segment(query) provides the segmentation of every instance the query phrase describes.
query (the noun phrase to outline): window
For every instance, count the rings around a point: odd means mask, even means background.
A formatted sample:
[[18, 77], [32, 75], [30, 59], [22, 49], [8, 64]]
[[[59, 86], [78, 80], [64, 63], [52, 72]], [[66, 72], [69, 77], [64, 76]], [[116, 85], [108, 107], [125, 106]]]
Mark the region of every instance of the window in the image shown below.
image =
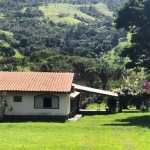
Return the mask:
[[52, 95], [48, 95], [46, 94], [44, 95], [45, 94], [41, 95], [35, 96], [34, 101], [34, 108], [43, 109], [59, 109], [59, 97]]
[[14, 100], [12, 101], [17, 102], [22, 102], [22, 96], [14, 96]]
[[43, 108], [51, 108], [52, 106], [52, 99], [50, 98], [43, 98]]

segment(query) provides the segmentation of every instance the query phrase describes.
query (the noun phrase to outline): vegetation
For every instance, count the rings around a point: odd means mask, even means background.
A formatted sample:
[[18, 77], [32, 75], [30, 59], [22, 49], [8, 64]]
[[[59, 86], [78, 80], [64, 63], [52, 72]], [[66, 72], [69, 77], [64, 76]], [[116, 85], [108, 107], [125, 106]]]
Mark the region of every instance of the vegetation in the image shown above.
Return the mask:
[[[118, 39], [126, 36], [126, 32], [122, 31], [123, 30], [118, 31], [113, 27], [112, 22], [112, 17], [113, 13], [107, 7], [108, 2], [104, 4], [97, 2], [90, 5], [89, 6], [88, 1], [83, 2], [72, 3], [69, 1], [64, 3], [48, 1], [41, 1], [43, 2], [33, 0], [31, 3], [27, 0], [24, 4], [24, 1], [16, 1], [9, 2], [9, 0], [4, 1], [0, 0], [0, 7], [1, 5], [0, 11], [4, 16], [0, 18], [0, 24], [1, 34], [0, 39], [8, 43], [11, 51], [15, 48], [22, 54], [28, 57], [32, 52], [45, 49], [49, 50], [53, 49], [58, 53], [68, 55], [77, 55], [83, 57], [83, 56], [93, 58], [100, 56], [104, 53], [109, 51], [112, 48], [118, 44]], [[11, 55], [15, 55], [12, 52]]]
[[149, 70], [150, 61], [149, 59], [149, 55], [150, 43], [148, 39], [150, 38], [150, 36], [149, 31], [150, 33], [149, 24], [150, 19], [149, 15], [149, 11], [150, 1], [148, 0], [144, 1], [136, 0], [129, 0], [122, 8], [118, 9], [118, 15], [115, 21], [116, 27], [117, 29], [123, 28], [131, 33], [131, 38], [130, 43], [127, 43], [125, 47], [123, 49], [121, 56], [125, 57], [127, 56], [129, 57], [131, 61], [126, 64], [126, 67], [129, 68], [138, 68], [144, 67], [148, 69]]
[[[124, 1], [116, 2], [116, 5], [109, 0], [102, 3], [98, 0], [94, 2], [89, 0], [83, 1], [76, 1], [74, 2], [69, 0], [65, 1], [64, 0], [60, 1], [44, 0], [42, 2], [39, 0], [26, 1], [22, 0], [15, 0], [10, 2], [9, 0], [0, 0], [0, 14], [1, 12], [0, 23], [0, 70], [7, 71], [36, 71], [75, 72], [75, 77], [74, 82], [94, 87], [107, 89], [110, 88], [111, 82], [117, 79], [115, 73], [117, 69], [116, 65], [112, 67], [111, 71], [104, 73], [105, 69], [110, 70], [112, 62], [108, 64], [105, 60], [101, 60], [102, 56], [118, 44], [121, 38], [125, 38], [127, 33], [122, 30], [116, 30], [112, 24], [113, 11], [116, 7], [121, 5]], [[109, 80], [109, 74], [114, 74]], [[106, 75], [107, 79], [102, 77]], [[109, 6], [111, 2], [112, 7]]]
[[134, 149], [139, 150], [149, 150], [149, 138], [150, 134], [149, 130], [150, 118], [150, 113], [134, 113], [124, 112], [124, 113], [112, 115], [105, 115], [85, 116], [81, 118], [76, 122], [57, 123], [43, 122], [38, 122], [8, 123], [1, 123], [0, 132], [0, 145], [1, 145], [0, 149], [10, 149], [8, 150], [17, 149], [15, 150], [22, 149], [40, 149], [38, 150], [46, 149], [65, 150], [63, 149], [70, 150], [70, 146], [72, 150], [85, 150], [89, 149], [96, 150], [100, 149], [111, 150], [109, 149], [116, 150]]
[[[64, 0], [60, 1], [44, 0], [43, 1], [37, 0], [30, 1], [18, 0], [11, 1], [7, 0], [0, 0], [0, 11], [1, 15], [0, 20], [0, 70], [7, 71], [36, 71], [75, 72], [75, 77], [74, 82], [94, 87], [106, 89], [110, 89], [111, 83], [118, 79], [117, 72], [117, 65], [113, 65], [117, 62], [112, 61], [111, 63], [107, 62], [103, 56], [118, 44], [122, 38], [126, 40], [127, 33], [123, 30], [116, 30], [112, 24], [112, 19], [116, 6], [120, 6], [124, 1], [120, 1], [113, 3], [109, 0], [102, 3], [98, 0], [94, 2], [89, 0], [81, 1], [76, 1], [74, 2], [69, 0], [65, 1]], [[123, 61], [118, 65], [123, 65], [125, 61]], [[110, 74], [114, 74], [111, 77]]]
[[[25, 0], [14, 0], [10, 2], [9, 0], [0, 0], [0, 15], [1, 13], [0, 22], [0, 70], [7, 71], [32, 71], [55, 72], [75, 72], [74, 82], [80, 84], [103, 89], [116, 91], [122, 93], [124, 93], [128, 87], [128, 93], [136, 93], [139, 89], [141, 82], [145, 77], [144, 68], [135, 67], [134, 70], [125, 70], [125, 63], [130, 64], [133, 59], [129, 56], [124, 58], [119, 55], [122, 49], [126, 49], [126, 45], [132, 45], [133, 35], [130, 29], [130, 33], [122, 29], [118, 30], [113, 26], [113, 18], [117, 16], [115, 10], [118, 6], [122, 6], [125, 0], [114, 1], [110, 0], [101, 1], [101, 0], [80, 0], [75, 1], [69, 0], [59, 0], [55, 1], [51, 0], [31, 0], [33, 1]], [[115, 20], [116, 25], [119, 29], [124, 27], [119, 25], [117, 21], [119, 18]], [[139, 81], [136, 87], [130, 85], [135, 81]], [[130, 82], [126, 82], [128, 78]], [[124, 7], [130, 3], [128, 2]], [[132, 52], [130, 55], [134, 56]], [[141, 71], [140, 74], [136, 72]]]
[[99, 106], [97, 103], [88, 104], [86, 108], [86, 110], [106, 110], [106, 103], [103, 102], [103, 104], [102, 102]]
[[[149, 150], [149, 127], [150, 122], [149, 113], [133, 113], [134, 111], [139, 112], [141, 106], [149, 108], [147, 93], [144, 93], [141, 99], [141, 92], [149, 90], [149, 80], [145, 80], [145, 67], [149, 72], [149, 44], [149, 11], [150, 1], [131, 0], [123, 5], [123, 4], [126, 0], [120, 0], [116, 1], [110, 0], [41, 0], [0, 0], [0, 70], [7, 71], [32, 71], [55, 72], [75, 72], [74, 82], [92, 87], [115, 91], [119, 92], [119, 110], [122, 114], [109, 115], [105, 116], [85, 116], [75, 123], [69, 122], [63, 123], [30, 122], [22, 123], [1, 123], [0, 134], [0, 149], [71, 149], [85, 150], [90, 149], [96, 150], [99, 149], [126, 150], [124, 149]], [[122, 108], [135, 107], [139, 110], [132, 110], [130, 114], [128, 110], [122, 112]], [[112, 104], [111, 98], [106, 104], [116, 108], [116, 101]], [[97, 109], [97, 104], [88, 105], [87, 109]], [[0, 112], [3, 112], [5, 108], [1, 100]], [[114, 22], [117, 29], [113, 26], [113, 18], [117, 16]], [[115, 10], [117, 6], [123, 6], [117, 10], [117, 14]], [[105, 109], [104, 103], [100, 109]]]
[[77, 16], [81, 18], [81, 17], [85, 19], [88, 19], [92, 21], [95, 21], [95, 18], [91, 16], [86, 14], [87, 13], [83, 13], [78, 9], [83, 5], [79, 6], [81, 5], [75, 5], [64, 3], [66, 4], [62, 3], [59, 3], [55, 4], [50, 4], [47, 6], [40, 6], [39, 9], [43, 12], [45, 17], [48, 18], [53, 21], [58, 23], [59, 22], [67, 22], [72, 24], [76, 24], [80, 22], [83, 22], [75, 18], [73, 17], [76, 16]]

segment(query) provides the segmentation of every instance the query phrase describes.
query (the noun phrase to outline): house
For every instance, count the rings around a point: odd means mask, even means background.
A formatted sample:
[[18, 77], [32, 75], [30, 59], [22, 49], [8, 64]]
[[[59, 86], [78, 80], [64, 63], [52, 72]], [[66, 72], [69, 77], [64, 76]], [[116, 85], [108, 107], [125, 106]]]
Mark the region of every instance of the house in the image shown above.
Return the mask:
[[3, 120], [37, 120], [53, 120], [64, 121], [68, 119], [70, 117], [74, 116], [78, 110], [80, 93], [78, 92], [74, 92], [74, 90], [71, 94], [71, 90], [73, 90], [72, 83], [74, 74], [72, 73], [59, 73], [39, 72], [0, 72], [0, 91], [1, 99], [5, 102], [6, 102], [5, 114], [3, 118]]
[[0, 119], [11, 121], [11, 120], [18, 121], [16, 120], [23, 121], [30, 121], [28, 120], [37, 121], [64, 121], [71, 117], [75, 116], [79, 110], [80, 102], [80, 92], [88, 92], [96, 94], [117, 97], [119, 94], [111, 92], [79, 85], [72, 83], [74, 75], [73, 73], [61, 73], [39, 72], [0, 72], [0, 97], [1, 95], [0, 104]]

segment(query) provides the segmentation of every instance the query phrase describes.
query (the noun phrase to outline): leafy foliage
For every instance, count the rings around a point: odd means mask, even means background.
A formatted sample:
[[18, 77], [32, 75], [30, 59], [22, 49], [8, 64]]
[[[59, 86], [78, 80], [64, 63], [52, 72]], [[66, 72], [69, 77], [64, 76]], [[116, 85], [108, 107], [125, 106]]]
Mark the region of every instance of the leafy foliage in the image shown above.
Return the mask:
[[150, 46], [150, 41], [149, 43], [150, 33], [150, 27], [149, 29], [150, 23], [150, 11], [149, 13], [150, 1], [148, 0], [144, 1], [136, 0], [129, 0], [122, 8], [118, 9], [118, 15], [115, 21], [116, 27], [117, 29], [123, 28], [130, 32], [132, 36], [131, 37], [130, 43], [127, 43], [126, 47], [123, 50], [121, 56], [125, 57], [127, 56], [129, 57], [131, 61], [127, 63], [126, 67], [128, 68], [132, 68], [136, 67], [136, 68], [140, 67], [144, 67], [148, 69], [149, 71], [150, 60], [149, 56], [150, 54], [150, 50], [149, 52]]
[[142, 83], [142, 87], [144, 90], [144, 92], [149, 93], [150, 93], [150, 82], [147, 78], [146, 80], [143, 80]]
[[[112, 17], [116, 15], [108, 10], [114, 11], [117, 6], [121, 6], [124, 0], [117, 1], [105, 0], [102, 5], [100, 0], [93, 1], [89, 0], [74, 1], [70, 0], [55, 1], [51, 0], [35, 0], [31, 1], [27, 0], [14, 0], [10, 2], [9, 0], [0, 0], [0, 10], [1, 14], [0, 23], [0, 40], [4, 42], [0, 42], [0, 69], [10, 71], [36, 71], [53, 72], [51, 71], [60, 72], [75, 72], [75, 78], [74, 82], [98, 88], [109, 89], [118, 87], [117, 79], [121, 83], [120, 68], [116, 64], [122, 65], [124, 64], [123, 60], [117, 60], [117, 58], [112, 62], [107, 62], [107, 60], [101, 58], [104, 54], [108, 52], [118, 44], [122, 38], [126, 40], [127, 31], [121, 30], [116, 30], [112, 24]], [[60, 6], [67, 7], [66, 12], [62, 11], [57, 14], [57, 18], [61, 19], [62, 18], [73, 17], [73, 19], [78, 19], [78, 23], [72, 23], [56, 21], [46, 14], [53, 13], [49, 8], [52, 6], [56, 7]], [[104, 6], [108, 5], [107, 14], [103, 13], [98, 6]], [[75, 8], [69, 13], [70, 8]], [[80, 13], [85, 15], [80, 16]], [[115, 57], [118, 55], [114, 53]]]
[[[76, 4], [87, 4], [89, 1], [78, 1], [73, 5], [73, 1], [66, 1], [71, 4], [61, 3], [57, 3], [53, 4], [53, 1], [49, 0], [43, 0], [42, 2], [39, 0], [35, 0], [31, 1], [27, 0], [24, 3], [24, 0], [19, 1], [15, 0], [10, 2], [9, 0], [4, 1], [0, 0], [0, 12], [4, 15], [0, 19], [0, 29], [3, 31], [0, 38], [6, 42], [10, 45], [9, 51], [11, 56], [15, 54], [13, 52], [13, 48], [18, 49], [21, 54], [28, 56], [34, 51], [45, 49], [53, 49], [60, 54], [84, 56], [92, 58], [99, 56], [108, 51], [112, 48], [118, 44], [119, 39], [127, 34], [121, 31], [117, 31], [112, 25], [112, 17], [102, 14], [97, 8], [95, 4], [85, 7], [78, 5], [75, 7]], [[55, 8], [57, 5], [67, 6], [66, 12], [59, 12], [58, 17], [62, 16], [67, 18], [69, 14], [68, 9], [74, 8], [71, 14], [74, 17], [79, 20], [80, 23], [76, 24], [70, 24], [65, 22], [57, 21], [59, 22], [54, 22], [51, 17], [46, 17], [45, 13], [47, 13], [52, 10], [47, 8], [52, 4]], [[5, 35], [6, 31], [12, 34], [11, 38]], [[76, 12], [84, 13], [84, 17], [79, 16]], [[108, 4], [110, 2], [109, 0], [104, 3]], [[47, 12], [40, 8], [45, 8]], [[74, 11], [78, 8], [78, 11]]]

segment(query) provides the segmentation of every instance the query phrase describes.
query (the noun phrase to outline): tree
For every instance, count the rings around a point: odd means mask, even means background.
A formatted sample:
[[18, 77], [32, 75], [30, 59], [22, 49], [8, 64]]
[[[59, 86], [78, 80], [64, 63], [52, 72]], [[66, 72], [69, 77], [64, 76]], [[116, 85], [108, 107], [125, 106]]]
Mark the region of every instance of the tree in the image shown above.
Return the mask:
[[74, 78], [75, 82], [79, 82], [81, 84], [85, 84], [85, 78], [87, 66], [85, 62], [83, 61], [77, 61], [73, 63], [73, 70], [75, 74], [75, 80]]
[[26, 37], [22, 37], [20, 42], [20, 46], [23, 47], [29, 46], [28, 45], [28, 39]]
[[28, 61], [27, 57], [23, 56], [25, 57], [21, 58], [21, 60], [20, 64], [22, 68], [22, 70], [23, 72], [26, 65], [27, 67]]
[[53, 64], [51, 64], [47, 61], [44, 61], [41, 66], [40, 70], [43, 72], [52, 72], [54, 68]]
[[142, 87], [144, 91], [144, 92], [149, 93], [150, 93], [150, 82], [147, 78], [146, 80], [143, 80], [142, 83]]
[[148, 69], [149, 71], [150, 59], [150, 34], [150, 0], [144, 0], [146, 1], [138, 0], [130, 0], [124, 4], [123, 7], [117, 10], [118, 15], [114, 22], [115, 22], [115, 26], [118, 30], [119, 29], [123, 28], [131, 33], [131, 40], [126, 45], [123, 49], [121, 53], [121, 56], [125, 57], [127, 56], [129, 57], [131, 61], [126, 64], [126, 67], [129, 68], [140, 67], [144, 67]]
[[6, 92], [3, 92], [1, 97], [0, 100], [0, 120], [4, 117], [5, 113], [5, 110], [7, 106], [6, 99]]
[[102, 61], [98, 63], [101, 65], [98, 65], [96, 69], [96, 73], [100, 79], [101, 81], [103, 91], [104, 90], [110, 89], [109, 88], [110, 81], [114, 80], [115, 76], [115, 68], [108, 63], [104, 60], [100, 60]]
[[123, 107], [123, 109], [127, 109], [127, 108], [132, 106], [136, 106], [137, 110], [138, 108], [139, 110], [142, 103], [142, 99], [141, 96], [142, 92], [141, 83], [141, 79], [137, 77], [134, 71], [130, 70], [123, 69], [121, 74], [122, 78], [122, 82], [119, 84], [121, 84], [119, 90], [118, 88], [119, 98], [119, 112], [123, 111], [122, 110]]

